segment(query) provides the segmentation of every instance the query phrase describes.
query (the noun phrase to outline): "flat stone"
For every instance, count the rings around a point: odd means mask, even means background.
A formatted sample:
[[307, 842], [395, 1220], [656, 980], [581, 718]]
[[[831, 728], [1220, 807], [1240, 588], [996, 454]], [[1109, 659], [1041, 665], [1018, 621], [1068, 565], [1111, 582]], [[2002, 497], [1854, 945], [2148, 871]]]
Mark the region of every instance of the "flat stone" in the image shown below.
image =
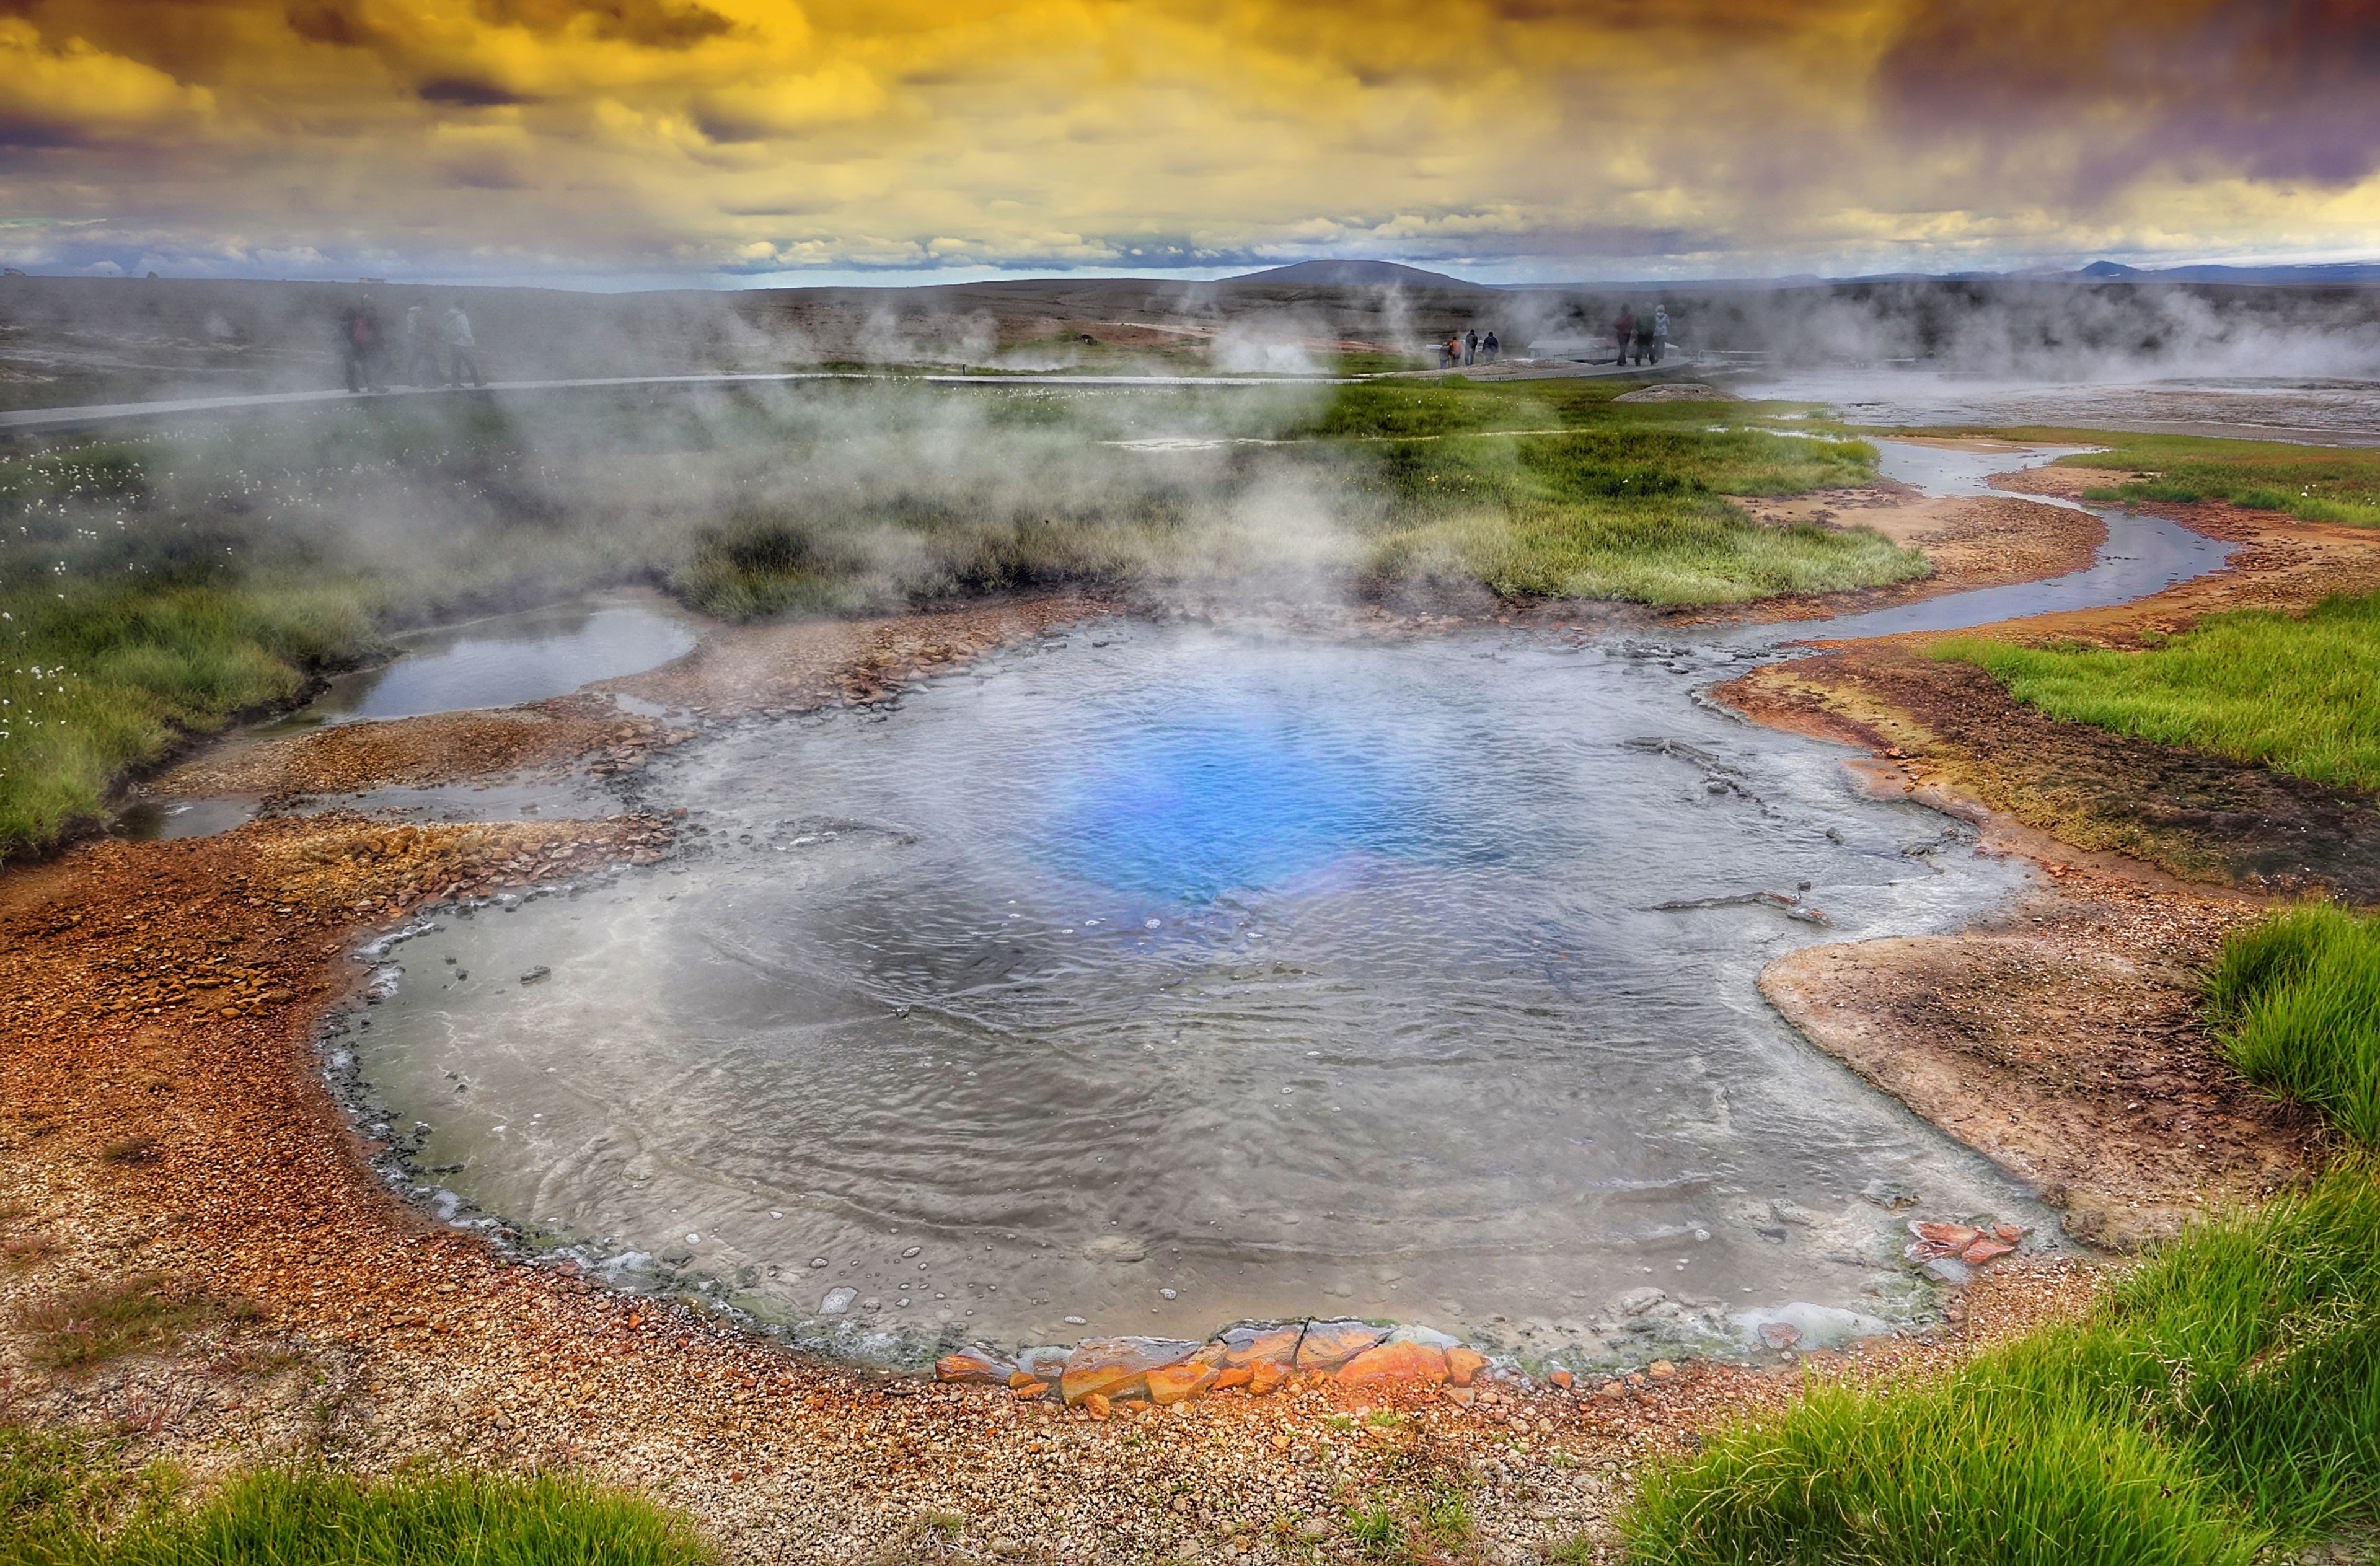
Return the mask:
[[1486, 1368], [1488, 1361], [1485, 1355], [1469, 1347], [1458, 1346], [1445, 1351], [1448, 1383], [1458, 1388], [1469, 1388], [1478, 1373]]
[[1328, 1370], [1339, 1367], [1381, 1341], [1386, 1330], [1354, 1319], [1309, 1322], [1298, 1344], [1294, 1364], [1299, 1370]]
[[1018, 1372], [1013, 1365], [979, 1349], [970, 1348], [954, 1352], [939, 1359], [935, 1366], [936, 1378], [939, 1381], [973, 1385], [1008, 1386]]
[[2015, 1245], [1995, 1238], [1980, 1238], [1960, 1253], [1960, 1259], [1971, 1266], [1978, 1266], [2011, 1253], [2016, 1249]]
[[1613, 1297], [1612, 1305], [1620, 1314], [1626, 1316], [1640, 1316], [1666, 1301], [1668, 1297], [1664, 1291], [1651, 1286], [1642, 1286], [1625, 1291]]
[[1184, 1363], [1180, 1365], [1160, 1366], [1147, 1371], [1145, 1378], [1149, 1400], [1161, 1407], [1180, 1402], [1210, 1387], [1220, 1377], [1220, 1371], [1210, 1364]]
[[1018, 1401], [1033, 1401], [1046, 1394], [1050, 1389], [1050, 1382], [1028, 1379], [1021, 1384], [1012, 1384], [1013, 1392]]
[[1204, 1346], [1193, 1341], [1140, 1338], [1087, 1340], [1070, 1354], [1060, 1379], [1061, 1393], [1070, 1406], [1096, 1393], [1108, 1399], [1146, 1394], [1148, 1388], [1147, 1376], [1150, 1370], [1183, 1363]]
[[1287, 1381], [1291, 1373], [1289, 1367], [1274, 1361], [1267, 1360], [1258, 1362], [1248, 1367], [1250, 1378], [1247, 1384], [1248, 1394], [1253, 1397], [1268, 1395]]
[[1677, 1368], [1673, 1363], [1667, 1360], [1656, 1360], [1646, 1366], [1645, 1374], [1650, 1379], [1664, 1380], [1673, 1378], [1677, 1373]]
[[821, 1315], [835, 1316], [846, 1314], [857, 1297], [856, 1290], [850, 1287], [837, 1287], [828, 1292], [821, 1303], [820, 1309]]
[[[1097, 1392], [1087, 1394], [1081, 1401], [1090, 1417], [1095, 1420], [1103, 1421], [1111, 1417], [1111, 1406], [1108, 1398]], [[1075, 1400], [1068, 1399], [1069, 1403]]]
[[1408, 1341], [1381, 1344], [1357, 1354], [1336, 1372], [1336, 1379], [1343, 1383], [1394, 1382], [1436, 1386], [1445, 1381], [1448, 1372], [1446, 1353], [1431, 1345]]
[[1245, 1366], [1219, 1368], [1209, 1390], [1221, 1390], [1247, 1387], [1253, 1378], [1254, 1367]]
[[1264, 1360], [1285, 1365], [1293, 1363], [1304, 1327], [1301, 1322], [1283, 1325], [1232, 1328], [1217, 1340], [1223, 1347], [1222, 1366], [1226, 1368], [1244, 1367]]
[[1757, 1335], [1764, 1345], [1776, 1351], [1792, 1347], [1800, 1341], [1802, 1335], [1800, 1329], [1790, 1323], [1779, 1321], [1762, 1323], [1757, 1329]]

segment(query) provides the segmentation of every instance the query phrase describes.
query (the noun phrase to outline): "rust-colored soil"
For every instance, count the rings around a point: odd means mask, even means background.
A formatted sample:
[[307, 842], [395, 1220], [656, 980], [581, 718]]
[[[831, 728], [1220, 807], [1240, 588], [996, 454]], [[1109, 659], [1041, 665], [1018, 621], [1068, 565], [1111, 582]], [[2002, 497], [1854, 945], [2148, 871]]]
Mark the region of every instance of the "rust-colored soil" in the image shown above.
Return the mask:
[[2198, 1019], [2196, 969], [2214, 954], [2223, 932], [2259, 910], [2240, 901], [2163, 892], [2069, 868], [2022, 912], [2000, 923], [1947, 937], [1888, 939], [1805, 949], [1773, 963], [1761, 974], [1761, 991], [1813, 1041], [1921, 1114], [2032, 1183], [2065, 1208], [2070, 1232], [2116, 1249], [2170, 1235], [2190, 1220], [2259, 1197], [2306, 1174], [2316, 1163], [2316, 1118], [2256, 1092], [2225, 1063]]
[[[6, 1416], [128, 1431], [135, 1459], [168, 1455], [206, 1479], [237, 1464], [304, 1453], [370, 1470], [422, 1455], [520, 1468], [566, 1463], [613, 1481], [662, 1486], [740, 1560], [838, 1561], [1013, 1554], [1044, 1559], [1141, 1560], [1191, 1545], [1293, 1553], [1271, 1528], [1309, 1521], [1333, 1542], [1349, 1502], [1443, 1475], [1467, 1489], [1488, 1543], [1522, 1551], [1604, 1524], [1634, 1464], [1720, 1418], [1791, 1397], [1804, 1366], [1683, 1366], [1672, 1376], [1573, 1388], [1491, 1383], [1463, 1406], [1424, 1390], [1302, 1380], [1265, 1399], [1227, 1391], [1161, 1412], [1123, 1404], [1104, 1422], [1000, 1389], [893, 1385], [790, 1355], [696, 1310], [621, 1296], [423, 1221], [378, 1182], [322, 1090], [310, 1039], [316, 1016], [353, 982], [344, 951], [366, 905], [378, 924], [421, 900], [399, 890], [565, 876], [666, 851], [665, 832], [649, 819], [416, 830], [334, 815], [262, 820], [217, 837], [163, 844], [97, 843], [8, 878], [0, 899], [0, 986], [9, 1044], [0, 1062], [0, 1384]], [[221, 1308], [179, 1343], [80, 1369], [45, 1366], [55, 1343], [27, 1313], [78, 1290], [145, 1287]], [[1999, 1268], [1966, 1297], [1963, 1325], [1931, 1341], [1885, 1343], [1850, 1366], [1855, 1375], [1906, 1375], [2088, 1298], [2090, 1277], [2046, 1257]], [[1405, 1411], [1393, 1427], [1331, 1420], [1374, 1405]], [[948, 1540], [929, 1520], [940, 1512], [965, 1520]]]
[[650, 719], [623, 711], [610, 700], [585, 696], [569, 696], [502, 710], [463, 711], [325, 728], [196, 759], [163, 775], [150, 788], [159, 795], [256, 795], [273, 798], [355, 791], [387, 785], [426, 786], [536, 771], [559, 771], [583, 765], [601, 771], [633, 769], [650, 752], [686, 736]]

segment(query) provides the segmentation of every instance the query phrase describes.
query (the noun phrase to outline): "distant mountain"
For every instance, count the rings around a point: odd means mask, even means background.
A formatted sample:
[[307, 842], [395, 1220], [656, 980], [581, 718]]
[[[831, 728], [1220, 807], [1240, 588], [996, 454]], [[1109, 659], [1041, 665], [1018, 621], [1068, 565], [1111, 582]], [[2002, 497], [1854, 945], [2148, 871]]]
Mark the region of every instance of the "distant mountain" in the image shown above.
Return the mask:
[[1358, 260], [1318, 260], [1298, 262], [1227, 278], [1225, 282], [1323, 286], [1405, 285], [1415, 286], [1471, 288], [1480, 286], [1454, 277], [1396, 262]]
[[2188, 265], [2159, 269], [2142, 269], [2100, 260], [2068, 275], [2098, 281], [2173, 282], [2267, 285], [2349, 285], [2380, 283], [2380, 262], [2241, 266], [2213, 264]]

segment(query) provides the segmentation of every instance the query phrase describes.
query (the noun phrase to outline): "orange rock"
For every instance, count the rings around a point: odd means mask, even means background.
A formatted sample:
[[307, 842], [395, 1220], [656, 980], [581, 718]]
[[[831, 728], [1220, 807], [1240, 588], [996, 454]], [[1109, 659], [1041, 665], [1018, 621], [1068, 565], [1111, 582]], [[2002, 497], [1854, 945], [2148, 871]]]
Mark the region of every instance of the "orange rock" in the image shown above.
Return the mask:
[[1254, 1367], [1244, 1366], [1219, 1370], [1210, 1390], [1219, 1391], [1234, 1388], [1246, 1387], [1253, 1378]]
[[1145, 1394], [1148, 1371], [1183, 1363], [1203, 1346], [1191, 1341], [1138, 1338], [1085, 1341], [1069, 1354], [1059, 1380], [1063, 1401], [1072, 1405], [1097, 1392], [1111, 1400]]
[[1336, 1379], [1345, 1383], [1385, 1381], [1412, 1382], [1434, 1386], [1445, 1381], [1448, 1371], [1445, 1353], [1427, 1343], [1398, 1342], [1382, 1344], [1359, 1353], [1336, 1372]]
[[1033, 1401], [1044, 1395], [1050, 1389], [1050, 1384], [1045, 1381], [1028, 1379], [1020, 1385], [1014, 1385], [1014, 1394], [1018, 1401]]
[[1220, 1362], [1227, 1370], [1250, 1366], [1264, 1360], [1287, 1365], [1293, 1362], [1304, 1327], [1301, 1322], [1271, 1327], [1237, 1328], [1224, 1333], [1217, 1341], [1222, 1351]]
[[1008, 1385], [1013, 1389], [1021, 1389], [1026, 1386], [1038, 1384], [1036, 1378], [1021, 1369], [1012, 1373], [1008, 1378]]
[[1015, 1366], [979, 1351], [969, 1349], [955, 1352], [938, 1360], [935, 1366], [937, 1379], [945, 1382], [977, 1385], [1009, 1386], [1015, 1372]]
[[2001, 1223], [1995, 1226], [1993, 1232], [1996, 1238], [2012, 1244], [2022, 1239], [2025, 1232], [2022, 1227], [2011, 1223]]
[[1665, 1360], [1656, 1360], [1646, 1366], [1645, 1375], [1654, 1380], [1663, 1380], [1674, 1377], [1677, 1372], [1676, 1366], [1671, 1362]]
[[1980, 1237], [1980, 1231], [1967, 1225], [1924, 1221], [1912, 1221], [1909, 1228], [1918, 1238], [1930, 1244], [1947, 1245], [1956, 1249], [1962, 1248]]
[[1961, 1254], [1961, 1259], [1971, 1265], [1981, 1265], [2014, 1251], [2016, 1246], [1998, 1239], [1981, 1238], [1966, 1247]]
[[1573, 1375], [1566, 1368], [1557, 1368], [1549, 1373], [1548, 1379], [1555, 1387], [1567, 1390], [1573, 1385]]
[[1309, 1321], [1298, 1344], [1294, 1364], [1298, 1370], [1328, 1370], [1339, 1367], [1381, 1341], [1386, 1330], [1357, 1320]]
[[1457, 1387], [1469, 1387], [1478, 1374], [1488, 1364], [1486, 1356], [1468, 1347], [1457, 1346], [1445, 1351], [1449, 1383]]
[[1220, 1374], [1213, 1366], [1185, 1362], [1182, 1365], [1158, 1367], [1146, 1372], [1146, 1383], [1150, 1402], [1160, 1405], [1169, 1405], [1182, 1402], [1212, 1385]]
[[1082, 1401], [1090, 1417], [1097, 1421], [1103, 1421], [1109, 1418], [1111, 1411], [1110, 1401], [1103, 1395], [1095, 1392], [1087, 1395]]
[[1250, 1375], [1247, 1390], [1250, 1396], [1264, 1396], [1278, 1389], [1289, 1378], [1290, 1372], [1288, 1367], [1273, 1361], [1260, 1361], [1249, 1367]]

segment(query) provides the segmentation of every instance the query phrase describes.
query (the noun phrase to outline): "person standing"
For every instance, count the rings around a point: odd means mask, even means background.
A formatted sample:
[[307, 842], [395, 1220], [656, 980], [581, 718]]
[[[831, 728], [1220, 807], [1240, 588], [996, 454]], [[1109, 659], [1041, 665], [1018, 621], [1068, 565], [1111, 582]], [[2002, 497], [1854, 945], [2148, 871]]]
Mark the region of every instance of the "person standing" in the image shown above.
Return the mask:
[[1615, 365], [1622, 366], [1626, 364], [1630, 344], [1634, 323], [1634, 311], [1623, 301], [1612, 322], [1611, 328], [1616, 340]]
[[476, 386], [485, 386], [485, 381], [476, 358], [476, 340], [468, 316], [458, 300], [450, 304], [440, 323], [440, 338], [448, 357], [448, 384], [463, 384], [467, 372], [470, 383]]
[[1481, 346], [1485, 362], [1493, 364], [1499, 358], [1500, 345], [1497, 334], [1491, 329], [1482, 340]]
[[339, 355], [347, 392], [359, 395], [366, 387], [366, 374], [363, 353], [364, 336], [362, 311], [359, 306], [351, 303], [339, 313], [336, 331]]
[[1641, 309], [1635, 313], [1633, 324], [1633, 342], [1634, 362], [1639, 365], [1645, 364], [1652, 350], [1655, 319], [1653, 310]]
[[365, 295], [358, 306], [354, 329], [360, 374], [364, 389], [378, 393], [387, 391], [388, 346], [385, 328], [372, 297]]
[[405, 348], [407, 361], [406, 379], [416, 387], [428, 388], [439, 383], [439, 360], [435, 328], [425, 307], [418, 303], [407, 307], [404, 323]]
[[1654, 315], [1653, 364], [1659, 365], [1664, 356], [1670, 329], [1670, 320], [1665, 305], [1657, 305]]
[[1480, 341], [1479, 334], [1475, 326], [1464, 334], [1464, 350], [1463, 362], [1467, 366], [1476, 363]]

